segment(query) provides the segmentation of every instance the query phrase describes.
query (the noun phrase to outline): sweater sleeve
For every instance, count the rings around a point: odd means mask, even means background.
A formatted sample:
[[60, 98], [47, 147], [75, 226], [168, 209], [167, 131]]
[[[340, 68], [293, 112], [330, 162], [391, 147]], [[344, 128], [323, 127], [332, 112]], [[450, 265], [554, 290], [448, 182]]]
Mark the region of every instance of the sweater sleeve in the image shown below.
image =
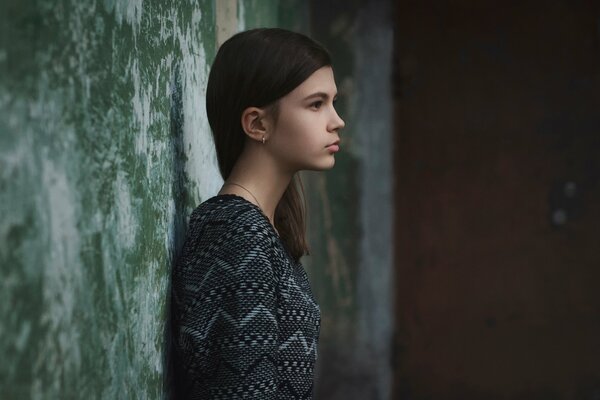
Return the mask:
[[179, 361], [189, 383], [187, 398], [218, 399], [276, 399], [277, 384], [278, 324], [276, 306], [276, 281], [270, 256], [270, 243], [265, 235], [242, 226], [235, 232], [215, 237], [207, 242], [202, 241], [184, 250], [183, 261], [173, 285], [176, 301], [177, 325], [174, 332]]

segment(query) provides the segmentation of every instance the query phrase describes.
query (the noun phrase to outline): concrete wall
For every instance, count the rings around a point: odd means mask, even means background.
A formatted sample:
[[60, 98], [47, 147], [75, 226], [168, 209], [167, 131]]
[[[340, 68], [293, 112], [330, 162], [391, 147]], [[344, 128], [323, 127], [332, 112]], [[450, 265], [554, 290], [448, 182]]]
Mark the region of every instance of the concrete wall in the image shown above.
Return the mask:
[[98, 398], [107, 399], [158, 398], [165, 396], [167, 294], [171, 261], [182, 240], [187, 216], [194, 206], [217, 191], [221, 184], [204, 109], [204, 94], [209, 66], [219, 43], [238, 29], [278, 25], [298, 28], [306, 16], [302, 2], [189, 0], [178, 2], [130, 0], [77, 1], [28, 1], [4, 0], [0, 6], [0, 270], [0, 355], [0, 398]]

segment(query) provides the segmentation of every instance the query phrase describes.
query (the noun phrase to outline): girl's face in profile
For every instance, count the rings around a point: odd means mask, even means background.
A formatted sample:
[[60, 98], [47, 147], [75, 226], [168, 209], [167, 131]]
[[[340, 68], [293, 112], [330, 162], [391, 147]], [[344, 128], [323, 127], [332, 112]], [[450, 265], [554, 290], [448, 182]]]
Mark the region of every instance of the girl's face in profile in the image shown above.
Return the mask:
[[335, 163], [334, 155], [337, 149], [330, 144], [340, 141], [338, 131], [346, 125], [337, 113], [334, 107], [334, 101], [337, 95], [337, 91], [332, 68], [327, 66], [319, 69], [292, 91], [279, 100], [279, 113], [278, 120], [269, 139], [268, 149], [273, 155], [285, 168], [289, 168], [293, 171], [302, 170], [324, 170], [332, 168]]

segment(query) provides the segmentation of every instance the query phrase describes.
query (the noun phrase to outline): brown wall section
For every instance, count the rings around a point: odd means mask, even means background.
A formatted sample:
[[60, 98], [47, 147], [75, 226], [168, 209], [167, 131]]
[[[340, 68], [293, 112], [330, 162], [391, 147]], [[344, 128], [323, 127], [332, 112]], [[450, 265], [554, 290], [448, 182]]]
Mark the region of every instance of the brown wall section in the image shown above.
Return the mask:
[[396, 354], [395, 399], [590, 399], [600, 397], [600, 238], [600, 7], [598, 2], [570, 1], [481, 2], [476, 1], [399, 1], [396, 6], [395, 90], [396, 140], [395, 146], [396, 250]]

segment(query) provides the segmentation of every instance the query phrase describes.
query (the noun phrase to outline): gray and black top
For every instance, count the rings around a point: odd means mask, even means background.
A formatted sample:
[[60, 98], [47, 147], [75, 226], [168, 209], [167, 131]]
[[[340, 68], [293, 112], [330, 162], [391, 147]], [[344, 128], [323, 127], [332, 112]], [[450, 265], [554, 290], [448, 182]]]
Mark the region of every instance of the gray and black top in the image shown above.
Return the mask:
[[308, 278], [302, 265], [291, 257], [268, 219], [256, 205], [237, 195], [226, 194], [214, 196], [201, 204], [191, 213], [188, 234], [172, 276], [172, 311], [176, 393], [183, 399], [312, 399], [314, 369], [320, 326], [320, 309], [313, 296]]

